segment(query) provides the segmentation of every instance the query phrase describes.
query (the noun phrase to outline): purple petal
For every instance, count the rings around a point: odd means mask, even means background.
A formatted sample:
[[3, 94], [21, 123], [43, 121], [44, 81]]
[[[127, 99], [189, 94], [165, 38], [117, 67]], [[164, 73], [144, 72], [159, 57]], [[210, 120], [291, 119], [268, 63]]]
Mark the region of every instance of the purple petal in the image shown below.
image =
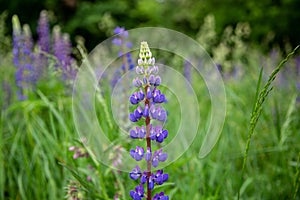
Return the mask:
[[113, 44], [117, 46], [121, 46], [122, 44], [122, 40], [119, 38], [114, 38], [112, 41]]
[[164, 137], [164, 139], [167, 138], [168, 134], [168, 130], [164, 130], [163, 129], [162, 134]]
[[134, 200], [134, 196], [136, 192], [132, 190], [130, 191], [130, 195]]
[[160, 162], [164, 162], [167, 158], [168, 157], [167, 153], [163, 153], [158, 156], [158, 159]]
[[157, 119], [160, 121], [165, 121], [167, 116], [166, 113], [166, 111], [164, 110], [160, 110], [162, 111], [158, 114]]
[[149, 86], [147, 89], [147, 92], [146, 96], [147, 94], [147, 99], [151, 99], [152, 98], [152, 94], [151, 89]]
[[152, 166], [156, 168], [158, 165], [158, 160], [157, 159], [153, 159], [152, 162]]
[[138, 138], [138, 135], [136, 131], [134, 130], [130, 130], [130, 137], [134, 139]]
[[141, 138], [141, 139], [145, 137], [146, 133], [145, 127], [143, 125], [142, 127], [139, 131], [139, 138]]
[[132, 48], [132, 46], [133, 46], [131, 42], [126, 42], [126, 47], [128, 48]]
[[130, 97], [130, 100], [131, 104], [135, 105], [136, 104], [138, 103], [138, 100], [136, 95], [132, 94]]
[[167, 174], [163, 174], [163, 182], [167, 181], [169, 177], [169, 175]]
[[159, 86], [161, 83], [161, 78], [158, 76], [157, 75], [155, 81], [154, 86]]
[[150, 161], [152, 154], [149, 147], [148, 146], [147, 151], [145, 157], [145, 159], [146, 161]]
[[148, 117], [149, 115], [149, 108], [148, 103], [147, 106], [146, 104], [143, 112], [143, 116], [145, 117]]
[[143, 78], [143, 82], [146, 86], [147, 82], [147, 79], [145, 75]]
[[145, 96], [141, 88], [140, 91], [138, 93], [138, 97], [139, 101], [143, 100]]
[[132, 112], [131, 114], [130, 112], [129, 119], [133, 122], [137, 122], [137, 120]]
[[150, 75], [149, 78], [149, 83], [152, 85], [154, 85], [155, 81], [155, 79], [154, 75]]
[[142, 82], [137, 78], [133, 79], [133, 85], [136, 87], [141, 87], [142, 86]]
[[130, 154], [132, 158], [135, 158], [136, 151], [132, 149], [130, 150]]

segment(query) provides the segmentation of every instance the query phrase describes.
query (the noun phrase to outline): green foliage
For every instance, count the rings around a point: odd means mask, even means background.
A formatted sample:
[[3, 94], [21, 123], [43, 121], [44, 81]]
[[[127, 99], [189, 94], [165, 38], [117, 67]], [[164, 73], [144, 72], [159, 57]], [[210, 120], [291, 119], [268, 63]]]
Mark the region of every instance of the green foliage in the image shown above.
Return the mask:
[[1, 61], [2, 60], [6, 58], [1, 56], [5, 55], [11, 48], [11, 42], [10, 37], [7, 36], [7, 29], [5, 21], [6, 21], [8, 14], [5, 10], [0, 16], [0, 57], [0, 63]]
[[[71, 0], [67, 0], [63, 1], [57, 0], [38, 1], [34, 0], [16, 0], [3, 3], [5, 2], [0, 3], [0, 12], [8, 9], [10, 18], [13, 14], [17, 14], [21, 19], [29, 23], [30, 27], [36, 27], [36, 21], [40, 10], [45, 9], [53, 11], [54, 15], [53, 20], [58, 21], [65, 31], [69, 33], [74, 37], [78, 35], [88, 38], [87, 43], [88, 49], [93, 48], [95, 43], [104, 40], [106, 36], [110, 35], [113, 26], [117, 25], [124, 26], [128, 29], [144, 26], [157, 26], [171, 28], [192, 36], [196, 36], [199, 28], [205, 21], [205, 17], [209, 14], [215, 16], [216, 32], [217, 38], [221, 37], [224, 29], [228, 26], [236, 27], [239, 22], [247, 22], [250, 26], [252, 30], [249, 40], [253, 43], [258, 45], [266, 50], [275, 44], [279, 44], [283, 47], [287, 41], [294, 46], [298, 45], [300, 30], [298, 23], [300, 21], [299, 6], [298, 0], [278, 0], [276, 1], [264, 0], [258, 2], [254, 0], [248, 1], [242, 1], [224, 0], [221, 2], [215, 0], [207, 1], [183, 0], [156, 0], [150, 1], [144, 0], [140, 1], [124, 0], [119, 1], [115, 0], [90, 1], [86, 0], [81, 1]], [[103, 27], [102, 20], [108, 20], [107, 24]]]

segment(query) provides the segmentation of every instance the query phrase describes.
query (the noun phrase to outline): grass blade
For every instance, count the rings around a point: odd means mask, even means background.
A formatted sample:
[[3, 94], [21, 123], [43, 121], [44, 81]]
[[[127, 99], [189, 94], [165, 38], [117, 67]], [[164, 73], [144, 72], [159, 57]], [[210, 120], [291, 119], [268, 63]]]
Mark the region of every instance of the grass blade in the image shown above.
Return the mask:
[[[273, 88], [271, 85], [275, 79], [277, 75], [284, 65], [296, 52], [299, 48], [299, 44], [292, 52], [287, 55], [285, 59], [282, 60], [279, 64], [273, 71], [269, 77], [267, 82], [259, 94], [257, 99], [254, 105], [252, 113], [251, 112], [250, 125], [248, 130], [248, 134], [246, 145], [242, 167], [241, 178], [241, 183], [239, 184], [238, 195], [238, 199], [240, 199], [240, 194], [241, 186], [243, 183], [243, 177], [247, 161], [248, 154], [252, 136], [253, 136], [254, 130], [257, 124], [259, 118], [261, 114], [263, 106], [264, 101], [265, 102], [266, 98], [269, 94]], [[259, 79], [257, 88], [259, 88], [260, 80], [261, 82], [261, 76]]]

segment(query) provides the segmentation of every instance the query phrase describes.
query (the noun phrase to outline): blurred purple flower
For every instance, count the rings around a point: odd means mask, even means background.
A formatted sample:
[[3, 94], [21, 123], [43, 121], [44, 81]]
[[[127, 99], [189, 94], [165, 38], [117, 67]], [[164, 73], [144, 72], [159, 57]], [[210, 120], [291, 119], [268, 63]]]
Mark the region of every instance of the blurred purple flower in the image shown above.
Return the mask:
[[48, 15], [47, 11], [43, 10], [42, 12], [41, 10], [40, 17], [38, 23], [37, 31], [38, 35], [38, 45], [40, 50], [46, 52], [46, 53], [50, 53], [50, 29], [49, 24]]
[[48, 15], [47, 11], [43, 10], [44, 11], [41, 11], [38, 23], [37, 31], [38, 35], [38, 49], [39, 51], [35, 59], [35, 70], [37, 78], [38, 78], [42, 77], [47, 70], [47, 68], [49, 64], [49, 60], [47, 54], [49, 54], [51, 49], [50, 39], [50, 29]]
[[57, 70], [60, 66], [61, 68], [62, 74], [62, 78], [65, 80], [71, 80], [75, 78], [76, 74], [76, 70], [74, 66], [74, 60], [71, 56], [72, 50], [72, 46], [70, 40], [69, 35], [65, 33], [63, 35], [61, 32], [59, 26], [55, 26], [53, 32], [53, 46], [54, 54], [58, 61]]
[[16, 84], [18, 88], [17, 95], [19, 100], [24, 100], [28, 97], [24, 93], [25, 90], [34, 88], [36, 83], [36, 78], [33, 63], [34, 63], [33, 46], [33, 42], [31, 32], [29, 26], [25, 24], [22, 32], [21, 27], [18, 17], [14, 15], [12, 20], [13, 26], [13, 62], [16, 68], [15, 77]]
[[119, 69], [116, 70], [111, 81], [111, 85], [113, 89], [120, 78], [121, 78], [123, 74], [124, 74], [128, 71], [132, 70], [134, 67], [134, 65], [132, 61], [131, 53], [130, 52], [124, 53], [128, 50], [125, 49], [131, 49], [132, 47], [132, 43], [127, 41], [126, 41], [129, 35], [127, 29], [126, 31], [124, 27], [116, 27], [114, 30], [114, 34], [117, 34], [112, 41], [113, 42], [111, 43], [120, 48], [119, 53], [118, 51], [118, 56], [122, 58], [121, 70]]

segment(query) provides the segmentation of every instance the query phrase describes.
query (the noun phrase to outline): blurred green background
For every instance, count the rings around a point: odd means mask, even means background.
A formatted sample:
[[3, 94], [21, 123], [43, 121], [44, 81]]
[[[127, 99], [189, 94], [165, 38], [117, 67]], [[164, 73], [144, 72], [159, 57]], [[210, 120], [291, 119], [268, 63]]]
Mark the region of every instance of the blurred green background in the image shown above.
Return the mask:
[[51, 22], [60, 24], [64, 31], [72, 35], [73, 40], [76, 35], [83, 36], [86, 40], [86, 45], [90, 50], [97, 44], [111, 34], [111, 29], [117, 25], [126, 27], [128, 29], [145, 26], [157, 26], [169, 28], [179, 31], [191, 36], [196, 36], [200, 27], [203, 23], [204, 17], [210, 14], [214, 14], [216, 21], [216, 31], [219, 37], [223, 32], [224, 28], [230, 25], [234, 27], [240, 22], [248, 22], [251, 28], [250, 42], [262, 46], [265, 50], [276, 45], [284, 46], [287, 42], [293, 46], [299, 44], [300, 26], [300, 0], [226, 0], [221, 1], [213, 0], [208, 1], [202, 0], [112, 0], [47, 0], [43, 1], [35, 0], [14, 0], [12, 1], [0, 0], [0, 12], [7, 10], [9, 13], [8, 21], [13, 14], [18, 14], [22, 23], [29, 23], [32, 29], [36, 27], [39, 14], [42, 9], [46, 9], [52, 11], [52, 17]]

